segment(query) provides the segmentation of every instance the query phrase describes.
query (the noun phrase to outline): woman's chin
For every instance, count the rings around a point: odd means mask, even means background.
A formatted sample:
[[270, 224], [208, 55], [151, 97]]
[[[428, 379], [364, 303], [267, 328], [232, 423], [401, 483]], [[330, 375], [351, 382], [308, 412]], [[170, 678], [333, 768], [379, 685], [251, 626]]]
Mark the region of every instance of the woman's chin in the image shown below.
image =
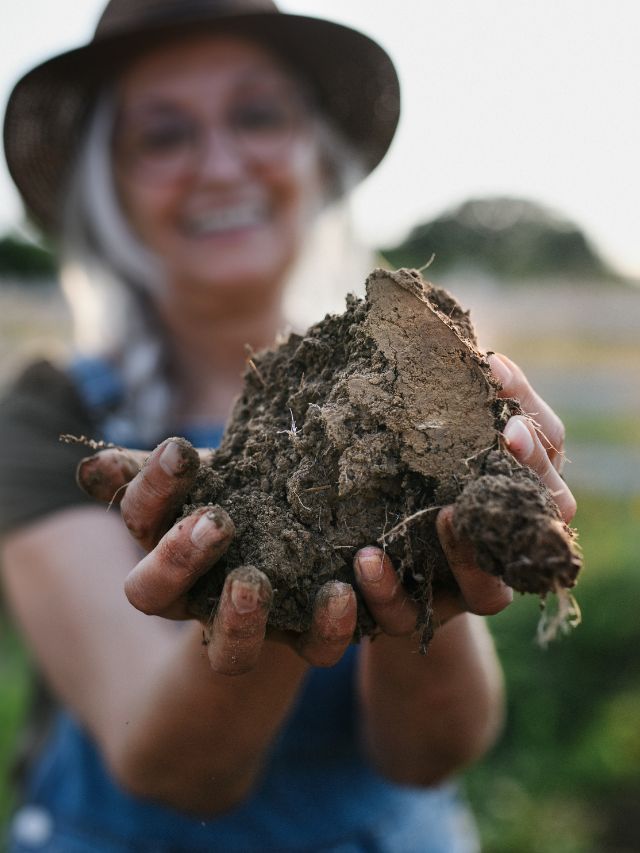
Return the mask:
[[245, 294], [249, 291], [273, 291], [281, 289], [283, 280], [291, 265], [292, 259], [283, 255], [276, 257], [269, 257], [268, 249], [258, 252], [238, 252], [228, 253], [224, 251], [214, 252], [207, 256], [198, 258], [192, 256], [189, 263], [185, 263], [179, 268], [178, 285], [181, 281], [189, 281], [194, 285], [212, 292], [218, 291], [225, 292], [231, 291]]
[[269, 264], [262, 262], [251, 263], [249, 258], [232, 262], [219, 257], [200, 264], [182, 267], [173, 288], [180, 298], [187, 298], [189, 293], [200, 298], [206, 293], [213, 298], [217, 296], [226, 299], [256, 299], [270, 301], [281, 292], [283, 279], [289, 266], [285, 262]]

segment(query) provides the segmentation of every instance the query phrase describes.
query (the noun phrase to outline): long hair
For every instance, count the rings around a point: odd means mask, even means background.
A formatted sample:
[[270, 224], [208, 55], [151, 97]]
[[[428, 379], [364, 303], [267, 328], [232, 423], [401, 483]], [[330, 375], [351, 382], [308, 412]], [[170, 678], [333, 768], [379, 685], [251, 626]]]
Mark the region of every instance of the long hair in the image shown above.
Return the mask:
[[[62, 288], [72, 311], [75, 345], [79, 354], [104, 358], [118, 371], [123, 387], [122, 397], [103, 421], [104, 432], [111, 441], [127, 445], [138, 442], [150, 446], [159, 441], [175, 426], [172, 407], [173, 393], [169, 364], [170, 344], [154, 306], [155, 299], [166, 285], [162, 262], [139, 241], [127, 222], [117, 197], [113, 173], [111, 145], [115, 119], [115, 98], [108, 91], [99, 98], [90, 120], [70, 184], [64, 212], [61, 275]], [[341, 229], [348, 220], [336, 204], [360, 180], [363, 171], [354, 152], [339, 132], [323, 117], [315, 113], [313, 121], [321, 160], [328, 178], [322, 209], [335, 208]], [[295, 269], [312, 269], [313, 264], [304, 251]], [[302, 303], [299, 284], [288, 298], [289, 306]], [[321, 255], [312, 228], [307, 242], [313, 254]]]
[[71, 307], [77, 351], [82, 355], [103, 357], [117, 370], [122, 381], [123, 395], [102, 425], [110, 440], [123, 444], [135, 442], [154, 443], [169, 425], [171, 396], [166, 368], [167, 344], [154, 305], [153, 295], [164, 287], [162, 264], [136, 238], [126, 221], [117, 199], [111, 160], [111, 141], [115, 112], [112, 98], [105, 95], [98, 102], [90, 122], [70, 185], [64, 213], [61, 276], [62, 289]]

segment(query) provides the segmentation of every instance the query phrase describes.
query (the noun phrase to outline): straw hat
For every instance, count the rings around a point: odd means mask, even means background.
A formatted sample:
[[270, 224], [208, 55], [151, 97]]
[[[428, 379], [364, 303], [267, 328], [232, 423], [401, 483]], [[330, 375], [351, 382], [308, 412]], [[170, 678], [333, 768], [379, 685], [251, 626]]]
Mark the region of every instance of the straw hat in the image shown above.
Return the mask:
[[54, 57], [32, 69], [14, 87], [6, 111], [4, 131], [5, 152], [9, 170], [31, 215], [45, 230], [55, 233], [59, 224], [66, 181], [98, 90], [131, 60], [147, 49], [195, 30], [208, 28], [256, 38], [284, 57], [311, 85], [321, 109], [333, 120], [360, 155], [367, 174], [374, 169], [391, 144], [399, 116], [399, 82], [390, 58], [378, 44], [355, 30], [325, 20], [281, 13], [271, 0], [110, 0], [98, 23], [93, 39], [86, 45]]

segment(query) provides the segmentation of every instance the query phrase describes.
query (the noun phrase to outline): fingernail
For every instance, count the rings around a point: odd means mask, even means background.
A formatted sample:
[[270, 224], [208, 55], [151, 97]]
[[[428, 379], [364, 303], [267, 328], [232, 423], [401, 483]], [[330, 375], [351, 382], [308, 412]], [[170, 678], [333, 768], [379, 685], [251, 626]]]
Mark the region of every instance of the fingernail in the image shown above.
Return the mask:
[[231, 588], [231, 600], [236, 611], [241, 614], [245, 614], [253, 611], [257, 608], [258, 602], [258, 589], [255, 585], [238, 580], [233, 580]]
[[357, 561], [359, 573], [364, 581], [369, 582], [374, 582], [378, 581], [382, 578], [384, 570], [383, 559], [383, 554], [364, 553], [358, 555]]
[[489, 362], [491, 370], [494, 376], [504, 388], [510, 384], [512, 377], [512, 372], [504, 362], [496, 355], [494, 354], [489, 356]]
[[525, 460], [532, 456], [535, 447], [534, 440], [530, 431], [521, 418], [517, 417], [512, 417], [507, 423], [504, 430], [503, 435], [506, 441], [508, 448], [520, 458]]
[[183, 465], [183, 457], [182, 450], [176, 442], [172, 441], [166, 445], [159, 458], [159, 464], [166, 473], [172, 476], [178, 474]]
[[200, 547], [208, 544], [211, 538], [212, 532], [219, 529], [219, 525], [215, 521], [215, 520], [209, 512], [205, 512], [198, 520], [192, 529], [190, 538], [193, 544]]
[[344, 615], [350, 602], [351, 597], [349, 591], [343, 592], [331, 595], [327, 600], [326, 605], [329, 615], [333, 618], [338, 618]]

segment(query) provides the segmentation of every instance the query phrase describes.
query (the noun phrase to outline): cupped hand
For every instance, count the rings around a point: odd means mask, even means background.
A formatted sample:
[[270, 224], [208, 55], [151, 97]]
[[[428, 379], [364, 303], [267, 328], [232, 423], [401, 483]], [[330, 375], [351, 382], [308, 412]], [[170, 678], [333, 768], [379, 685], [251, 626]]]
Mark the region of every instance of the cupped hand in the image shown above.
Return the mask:
[[[568, 523], [576, 513], [576, 501], [561, 476], [564, 460], [564, 444], [565, 430], [561, 420], [545, 401], [535, 392], [522, 371], [513, 361], [501, 354], [492, 354], [489, 358], [492, 373], [501, 385], [498, 397], [518, 399], [524, 414], [510, 417], [501, 436], [505, 446], [519, 462], [533, 469], [548, 488], [557, 504], [564, 521]], [[445, 621], [457, 613], [466, 611], [482, 615], [492, 615], [504, 609], [512, 601], [512, 591], [502, 580], [480, 570], [476, 563], [473, 547], [469, 541], [456, 535], [453, 528], [454, 506], [447, 506], [440, 511], [435, 523], [443, 550], [460, 591], [457, 597], [447, 597], [440, 601], [440, 620]]]
[[[175, 521], [194, 483], [199, 464], [208, 462], [210, 451], [198, 451], [182, 439], [171, 438], [164, 441], [152, 453], [121, 448], [108, 448], [84, 459], [79, 465], [77, 479], [82, 488], [94, 498], [112, 504], [119, 504], [123, 520], [132, 536], [146, 553], [125, 579], [125, 592], [131, 604], [144, 613], [175, 619], [189, 619], [188, 592], [198, 578], [211, 569], [228, 548], [235, 531], [232, 520], [222, 508], [204, 508]], [[213, 622], [204, 625], [209, 660], [215, 672], [232, 675], [248, 672], [257, 665], [267, 634], [267, 623], [272, 596], [271, 585], [266, 575], [254, 567], [240, 567], [228, 573]], [[356, 626], [357, 604], [354, 591], [348, 584], [333, 581], [325, 584], [317, 594], [310, 629], [300, 635], [289, 632], [269, 632], [277, 642], [287, 642], [309, 665], [330, 666], [338, 661], [351, 641]]]
[[187, 593], [196, 580], [213, 566], [226, 550], [235, 532], [233, 523], [223, 509], [203, 507], [187, 517], [176, 520], [191, 489], [205, 452], [200, 453], [183, 439], [171, 438], [164, 441], [152, 453], [122, 448], [108, 448], [82, 460], [77, 471], [78, 484], [92, 497], [113, 504], [119, 504], [122, 518], [130, 533], [146, 554], [127, 576], [124, 589], [131, 603], [142, 612], [174, 619], [188, 619]]

